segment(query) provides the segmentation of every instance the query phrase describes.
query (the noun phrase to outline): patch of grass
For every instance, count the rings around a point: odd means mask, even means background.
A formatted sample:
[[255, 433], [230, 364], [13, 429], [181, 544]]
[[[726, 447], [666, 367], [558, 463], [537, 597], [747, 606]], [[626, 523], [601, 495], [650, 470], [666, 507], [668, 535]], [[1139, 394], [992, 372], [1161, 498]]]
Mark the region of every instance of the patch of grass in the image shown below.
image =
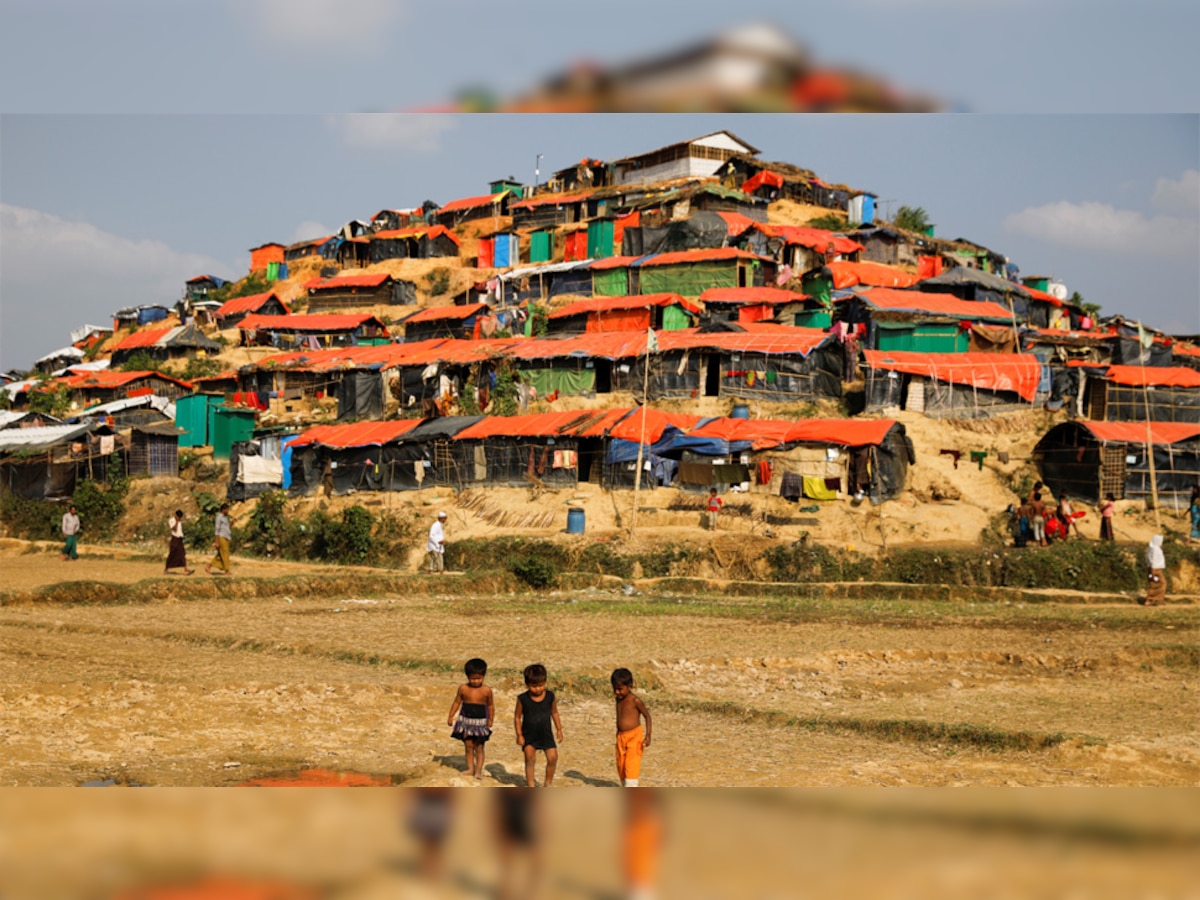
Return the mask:
[[826, 733], [851, 733], [890, 742], [902, 742], [970, 747], [990, 752], [1033, 751], [1049, 749], [1067, 740], [1065, 733], [1043, 733], [1027, 731], [1011, 731], [973, 724], [933, 722], [915, 719], [893, 720], [827, 716], [796, 716], [773, 710], [762, 711], [723, 701], [682, 701], [665, 704], [685, 711], [707, 713], [788, 728], [797, 728]]

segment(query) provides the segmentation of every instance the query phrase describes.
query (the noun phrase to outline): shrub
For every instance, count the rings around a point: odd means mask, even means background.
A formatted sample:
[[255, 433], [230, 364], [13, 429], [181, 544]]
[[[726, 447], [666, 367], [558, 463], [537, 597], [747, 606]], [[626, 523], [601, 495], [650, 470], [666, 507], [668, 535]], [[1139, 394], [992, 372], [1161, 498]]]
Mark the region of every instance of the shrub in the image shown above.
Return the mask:
[[341, 522], [331, 522], [326, 528], [325, 541], [325, 558], [330, 561], [342, 564], [362, 564], [370, 561], [374, 556], [375, 545], [372, 540], [372, 532], [374, 519], [370, 512], [361, 506], [356, 505], [343, 510]]
[[0, 495], [0, 516], [8, 534], [30, 540], [51, 540], [61, 536], [61, 517], [66, 511], [66, 505], [27, 498], [11, 492]]
[[[90, 479], [83, 479], [77, 485], [73, 498], [85, 533], [92, 537], [109, 538], [115, 533], [121, 518], [125, 512], [125, 498], [128, 492], [128, 479], [121, 477], [112, 477], [107, 488]], [[115, 456], [110, 465], [110, 471], [120, 471], [120, 461]]]
[[438, 267], [431, 270], [427, 276], [427, 282], [429, 293], [433, 296], [438, 296], [444, 294], [449, 290], [451, 278], [451, 274], [449, 269], [445, 267]]
[[542, 589], [553, 586], [557, 582], [559, 567], [549, 560], [538, 556], [531, 555], [511, 558], [508, 569], [519, 579], [534, 589]]

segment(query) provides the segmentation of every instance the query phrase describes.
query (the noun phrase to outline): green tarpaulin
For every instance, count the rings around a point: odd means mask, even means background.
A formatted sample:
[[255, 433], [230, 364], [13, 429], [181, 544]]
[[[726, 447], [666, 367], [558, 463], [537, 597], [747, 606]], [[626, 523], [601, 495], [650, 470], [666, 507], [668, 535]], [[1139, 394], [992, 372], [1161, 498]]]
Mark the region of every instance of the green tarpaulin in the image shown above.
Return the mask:
[[725, 288], [738, 287], [738, 269], [727, 260], [679, 265], [643, 266], [640, 273], [642, 294], [663, 293], [674, 293], [695, 298], [708, 288]]
[[555, 368], [531, 368], [518, 370], [522, 381], [533, 385], [540, 398], [557, 391], [564, 395], [576, 395], [595, 392], [595, 369], [585, 367], [581, 364], [579, 369]]
[[593, 294], [599, 296], [628, 296], [628, 270], [625, 266], [612, 269], [597, 271], [593, 273]]

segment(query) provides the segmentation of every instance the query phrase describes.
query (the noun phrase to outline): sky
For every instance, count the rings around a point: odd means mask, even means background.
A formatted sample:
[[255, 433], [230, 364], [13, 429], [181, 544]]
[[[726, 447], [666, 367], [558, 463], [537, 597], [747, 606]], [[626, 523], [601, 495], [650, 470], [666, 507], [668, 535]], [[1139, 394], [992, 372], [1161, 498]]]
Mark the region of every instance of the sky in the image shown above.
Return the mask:
[[1109, 313], [1121, 312], [1168, 331], [1200, 334], [1200, 273], [1197, 266], [1200, 115], [899, 116], [709, 115], [547, 116], [485, 115], [5, 115], [0, 122], [0, 369], [28, 367], [34, 359], [68, 343], [70, 330], [86, 323], [105, 324], [122, 305], [175, 302], [187, 278], [203, 273], [234, 279], [247, 273], [250, 248], [271, 240], [285, 243], [329, 233], [352, 218], [368, 219], [381, 208], [406, 208], [488, 192], [488, 182], [510, 175], [532, 183], [540, 154], [541, 179], [585, 156], [614, 159], [725, 128], [762, 150], [762, 157], [812, 168], [821, 178], [877, 193], [882, 207], [923, 206], [943, 237], [965, 237], [1010, 257], [1024, 273], [1055, 276]]

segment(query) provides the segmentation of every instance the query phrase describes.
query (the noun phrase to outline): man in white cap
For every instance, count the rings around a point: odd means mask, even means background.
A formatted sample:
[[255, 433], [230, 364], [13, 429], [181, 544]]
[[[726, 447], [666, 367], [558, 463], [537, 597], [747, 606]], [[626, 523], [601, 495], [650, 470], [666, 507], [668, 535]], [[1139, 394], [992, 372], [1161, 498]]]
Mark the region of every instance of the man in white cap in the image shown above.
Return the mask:
[[443, 511], [438, 513], [437, 519], [430, 529], [427, 543], [428, 567], [429, 574], [440, 574], [444, 572], [444, 557], [445, 545], [444, 524], [448, 515]]

